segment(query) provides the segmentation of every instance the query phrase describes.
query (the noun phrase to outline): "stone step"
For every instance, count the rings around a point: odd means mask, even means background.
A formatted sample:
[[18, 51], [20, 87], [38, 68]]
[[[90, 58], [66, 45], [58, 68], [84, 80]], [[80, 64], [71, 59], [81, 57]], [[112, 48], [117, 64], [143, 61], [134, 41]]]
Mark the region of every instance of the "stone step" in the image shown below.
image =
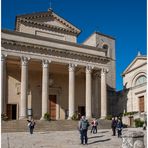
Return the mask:
[[[68, 120], [64, 120], [50, 121], [36, 120], [35, 123], [36, 121], [35, 131], [41, 132], [48, 131], [64, 131], [77, 130], [78, 128], [78, 121]], [[28, 131], [28, 125], [27, 127], [28, 122], [25, 120], [15, 120], [11, 121], [2, 121], [1, 131], [4, 132], [23, 132]], [[111, 126], [111, 121], [105, 120], [98, 120], [98, 129], [109, 129]], [[91, 129], [91, 126], [88, 128]]]

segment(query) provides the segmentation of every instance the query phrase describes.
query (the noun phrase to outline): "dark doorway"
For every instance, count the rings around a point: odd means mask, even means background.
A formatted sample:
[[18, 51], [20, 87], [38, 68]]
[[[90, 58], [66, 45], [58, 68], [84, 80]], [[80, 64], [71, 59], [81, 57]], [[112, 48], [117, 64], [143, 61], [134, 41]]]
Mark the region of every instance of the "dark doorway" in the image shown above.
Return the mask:
[[7, 104], [7, 111], [8, 119], [15, 120], [16, 120], [17, 114], [17, 105], [15, 104]]
[[78, 106], [78, 113], [82, 114], [80, 115], [83, 116], [85, 115], [85, 106]]

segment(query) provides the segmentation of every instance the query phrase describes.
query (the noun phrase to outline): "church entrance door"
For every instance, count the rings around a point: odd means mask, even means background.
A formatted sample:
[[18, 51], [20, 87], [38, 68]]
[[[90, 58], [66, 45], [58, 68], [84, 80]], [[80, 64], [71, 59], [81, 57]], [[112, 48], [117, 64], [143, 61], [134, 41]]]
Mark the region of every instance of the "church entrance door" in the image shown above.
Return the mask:
[[15, 120], [16, 120], [17, 114], [17, 104], [7, 104], [7, 113], [8, 119]]
[[56, 104], [57, 102], [56, 95], [49, 95], [49, 108], [50, 118], [53, 120], [57, 119], [56, 118]]

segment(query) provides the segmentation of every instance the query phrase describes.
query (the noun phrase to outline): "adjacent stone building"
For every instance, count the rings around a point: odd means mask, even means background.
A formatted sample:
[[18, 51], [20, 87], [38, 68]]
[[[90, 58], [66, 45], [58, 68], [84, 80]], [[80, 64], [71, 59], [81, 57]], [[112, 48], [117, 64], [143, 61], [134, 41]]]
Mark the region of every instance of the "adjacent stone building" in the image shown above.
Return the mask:
[[46, 12], [42, 12], [22, 15], [16, 17], [16, 26], [15, 30], [2, 30], [1, 35], [1, 85], [1, 95], [2, 103], [1, 112], [6, 113], [9, 119], [21, 119], [26, 118], [28, 114], [32, 114], [35, 119], [43, 119], [45, 113], [49, 113], [52, 119], [64, 119], [71, 118], [76, 111], [83, 115], [85, 114], [88, 118], [92, 117], [103, 118], [108, 114], [112, 114], [112, 109], [110, 105], [112, 102], [112, 94], [115, 90], [115, 59], [115, 38], [95, 31], [88, 39], [81, 44], [77, 44], [77, 38], [81, 31], [72, 24], [61, 17], [51, 10], [50, 9]]
[[124, 88], [122, 91], [118, 92], [117, 93], [117, 106], [116, 111], [117, 109], [119, 113], [132, 112], [136, 112], [139, 114], [143, 115], [147, 113], [147, 57], [143, 55], [140, 54], [140, 51], [137, 56], [125, 70], [122, 75], [123, 77], [123, 84]]

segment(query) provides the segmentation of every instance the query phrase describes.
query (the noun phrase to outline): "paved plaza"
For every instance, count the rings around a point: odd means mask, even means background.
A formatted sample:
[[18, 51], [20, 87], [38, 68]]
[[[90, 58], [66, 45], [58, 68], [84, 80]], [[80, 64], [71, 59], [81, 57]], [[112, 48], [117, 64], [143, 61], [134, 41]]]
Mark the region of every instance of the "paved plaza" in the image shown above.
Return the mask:
[[[78, 131], [60, 131], [40, 132], [34, 132], [33, 136], [29, 134], [29, 132], [2, 133], [2, 141], [1, 139], [2, 148], [79, 148], [83, 147], [94, 148], [121, 148], [122, 142], [122, 138], [118, 138], [117, 136], [112, 136], [112, 132], [111, 129], [106, 129], [102, 130], [98, 130], [98, 132], [97, 134], [93, 134], [88, 131], [88, 145], [80, 145], [80, 136]], [[139, 129], [124, 129], [124, 131], [127, 130], [136, 130], [143, 131], [145, 134], [145, 138], [144, 136], [145, 142], [145, 146], [146, 144], [146, 131], [141, 130], [143, 129], [137, 128]]]

